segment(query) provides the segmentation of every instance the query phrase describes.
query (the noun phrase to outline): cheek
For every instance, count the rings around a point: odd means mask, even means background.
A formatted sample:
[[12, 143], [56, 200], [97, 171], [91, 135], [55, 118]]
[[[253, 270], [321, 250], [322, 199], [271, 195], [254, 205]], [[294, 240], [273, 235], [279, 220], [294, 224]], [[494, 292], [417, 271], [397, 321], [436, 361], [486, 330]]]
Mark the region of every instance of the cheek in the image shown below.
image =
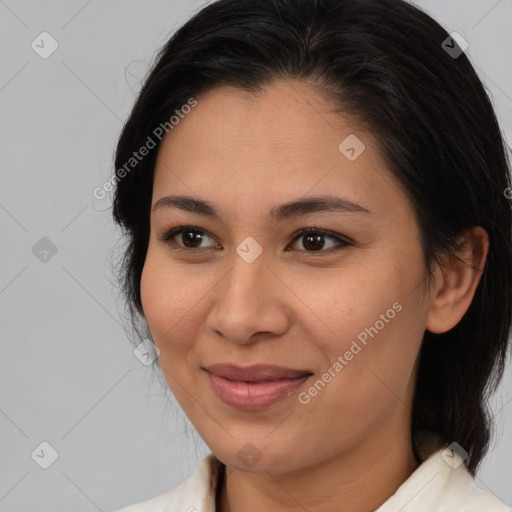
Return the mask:
[[210, 288], [200, 274], [183, 270], [175, 265], [171, 265], [169, 259], [159, 252], [150, 248], [148, 252], [141, 276], [141, 299], [145, 317], [152, 335], [154, 342], [161, 352], [161, 359], [165, 360], [170, 353], [177, 355], [193, 346], [193, 341], [199, 325], [198, 317], [201, 313], [205, 296]]
[[183, 389], [193, 389], [193, 382], [189, 379], [188, 368], [193, 365], [193, 340], [195, 336], [194, 327], [198, 323], [192, 321], [195, 310], [194, 305], [198, 300], [191, 291], [197, 289], [183, 273], [169, 267], [169, 260], [149, 251], [141, 276], [141, 298], [144, 314], [154, 342], [159, 351], [159, 361], [161, 369], [171, 391], [181, 404], [186, 408], [187, 396]]
[[388, 316], [394, 316], [396, 312], [392, 308], [393, 304], [402, 300], [403, 296], [399, 276], [394, 273], [392, 267], [366, 261], [365, 263], [354, 262], [342, 269], [331, 273], [327, 276], [314, 281], [304, 282], [304, 288], [297, 294], [306, 298], [305, 302], [311, 305], [311, 309], [316, 315], [316, 321], [322, 328], [323, 336], [319, 336], [319, 343], [327, 350], [345, 351], [349, 349], [351, 342], [364, 330], [373, 326], [377, 321], [379, 329], [383, 331], [390, 323], [382, 324], [381, 315], [386, 315], [386, 311], [391, 310]]
[[170, 297], [167, 292], [168, 290], [168, 284], [165, 279], [165, 274], [151, 250], [149, 249], [144, 266], [142, 271], [140, 284], [141, 296], [141, 300], [145, 317], [149, 327], [154, 337], [155, 344], [157, 341], [166, 321], [166, 317], [169, 312], [168, 306]]
[[361, 309], [345, 308], [346, 315], [338, 320], [337, 339], [329, 344], [319, 339], [317, 346], [321, 347], [325, 361], [319, 373], [299, 398], [309, 416], [321, 418], [340, 436], [340, 442], [362, 438], [376, 427], [396, 408], [408, 403], [413, 384], [414, 363], [418, 354], [421, 338], [421, 326], [417, 316], [414, 321], [414, 301], [406, 300], [393, 301], [397, 296], [392, 293], [368, 304], [360, 297], [354, 297], [354, 301]]
[[369, 263], [366, 259], [364, 265], [356, 262], [345, 268], [342, 276], [336, 277], [309, 289], [322, 290], [311, 298], [323, 326], [314, 336], [315, 344], [323, 354], [324, 371], [331, 370], [338, 378], [333, 378], [332, 390], [351, 390], [350, 394], [354, 399], [353, 406], [357, 408], [361, 398], [389, 394], [388, 386], [401, 396], [406, 392], [425, 328], [425, 303], [421, 286], [423, 271], [421, 256], [409, 254], [409, 264], [395, 254], [391, 253]]

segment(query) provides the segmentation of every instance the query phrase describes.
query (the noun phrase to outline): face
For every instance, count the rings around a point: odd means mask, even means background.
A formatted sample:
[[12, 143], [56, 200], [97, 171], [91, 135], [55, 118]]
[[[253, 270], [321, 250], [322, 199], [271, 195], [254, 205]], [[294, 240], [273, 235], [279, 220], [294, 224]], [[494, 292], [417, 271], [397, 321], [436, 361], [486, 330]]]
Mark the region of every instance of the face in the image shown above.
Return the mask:
[[[379, 156], [376, 137], [339, 113], [315, 88], [300, 82], [277, 81], [256, 96], [227, 87], [212, 90], [197, 98], [198, 104], [164, 139], [158, 153], [154, 179], [149, 246], [141, 280], [141, 294], [145, 316], [157, 348], [164, 376], [185, 413], [216, 456], [228, 466], [245, 471], [278, 473], [299, 470], [366, 445], [374, 457], [400, 433], [407, 437], [417, 357], [425, 327], [429, 302], [424, 286], [424, 267], [417, 222], [410, 202]], [[185, 195], [196, 202], [175, 199]], [[213, 365], [236, 365], [236, 369]], [[271, 369], [255, 365], [275, 365]]]

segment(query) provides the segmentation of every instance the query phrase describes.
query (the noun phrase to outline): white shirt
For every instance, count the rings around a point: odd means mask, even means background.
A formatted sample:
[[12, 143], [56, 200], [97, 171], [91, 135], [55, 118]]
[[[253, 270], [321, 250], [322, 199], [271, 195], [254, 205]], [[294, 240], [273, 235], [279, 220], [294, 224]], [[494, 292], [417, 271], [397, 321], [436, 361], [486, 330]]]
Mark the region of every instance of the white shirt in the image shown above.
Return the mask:
[[[420, 465], [386, 502], [381, 505], [375, 512], [508, 512], [512, 511], [493, 495], [477, 488], [474, 480], [458, 454], [452, 451], [440, 449], [423, 461]], [[188, 479], [172, 490], [148, 500], [120, 509], [114, 512], [215, 512], [215, 500], [218, 477], [222, 464], [213, 454], [209, 454]]]

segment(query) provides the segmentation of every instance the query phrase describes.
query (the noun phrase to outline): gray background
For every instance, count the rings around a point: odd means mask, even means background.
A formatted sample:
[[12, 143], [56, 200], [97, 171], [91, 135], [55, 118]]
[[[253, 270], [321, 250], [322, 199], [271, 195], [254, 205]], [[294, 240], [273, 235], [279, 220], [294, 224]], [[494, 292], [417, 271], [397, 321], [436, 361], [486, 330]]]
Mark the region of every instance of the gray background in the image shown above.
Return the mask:
[[[0, 0], [0, 46], [2, 50], [0, 75], [1, 169], [0, 205], [1, 253], [0, 280], [0, 322], [2, 334], [0, 370], [0, 512], [108, 511], [157, 495], [174, 487], [191, 473], [208, 451], [156, 375], [136, 358], [123, 326], [123, 312], [111, 271], [113, 255], [119, 253], [118, 232], [114, 227], [108, 206], [92, 200], [92, 191], [111, 175], [113, 147], [133, 103], [134, 94], [156, 51], [204, 2], [193, 0], [144, 1], [124, 0], [48, 0], [42, 1]], [[468, 54], [490, 90], [510, 146], [512, 139], [512, 70], [510, 54], [512, 47], [512, 0], [425, 0], [418, 3], [448, 28], [460, 32], [469, 42]], [[476, 483], [512, 505], [512, 413], [511, 368], [492, 404], [496, 414], [497, 438]], [[43, 60], [30, 45], [46, 30], [60, 45], [51, 56]], [[46, 440], [58, 453], [58, 459], [46, 470], [34, 462], [44, 463], [52, 452], [37, 447]], [[51, 47], [46, 38], [45, 52]]]

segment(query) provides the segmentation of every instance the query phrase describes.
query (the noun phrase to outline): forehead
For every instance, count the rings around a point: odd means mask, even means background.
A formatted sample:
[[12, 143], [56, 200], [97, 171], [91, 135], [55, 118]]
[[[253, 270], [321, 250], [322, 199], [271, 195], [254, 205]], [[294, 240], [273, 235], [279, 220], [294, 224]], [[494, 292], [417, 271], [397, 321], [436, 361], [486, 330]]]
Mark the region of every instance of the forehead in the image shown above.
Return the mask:
[[218, 87], [204, 93], [197, 98], [198, 106], [186, 118], [187, 122], [182, 122], [173, 133], [182, 132], [183, 137], [201, 136], [213, 146], [217, 140], [225, 142], [226, 136], [232, 140], [230, 145], [223, 144], [215, 149], [228, 152], [235, 144], [244, 146], [264, 143], [268, 146], [279, 146], [284, 150], [299, 150], [305, 142], [308, 148], [315, 145], [311, 142], [320, 135], [324, 137], [331, 135], [336, 142], [343, 130], [360, 131], [354, 120], [335, 114], [337, 105], [327, 100], [315, 86], [293, 80], [279, 80], [269, 84], [259, 91], [251, 92], [228, 86]]
[[262, 202], [275, 203], [306, 195], [310, 192], [316, 195], [338, 192], [360, 204], [365, 200], [384, 207], [394, 193], [394, 200], [405, 200], [395, 179], [383, 163], [378, 152], [374, 134], [362, 129], [352, 118], [336, 111], [336, 105], [328, 100], [313, 86], [295, 81], [276, 81], [255, 94], [230, 87], [221, 87], [208, 91], [197, 98], [198, 104], [163, 140], [159, 150], [154, 179], [155, 196], [180, 191], [192, 195], [223, 197], [253, 207], [262, 207]]

